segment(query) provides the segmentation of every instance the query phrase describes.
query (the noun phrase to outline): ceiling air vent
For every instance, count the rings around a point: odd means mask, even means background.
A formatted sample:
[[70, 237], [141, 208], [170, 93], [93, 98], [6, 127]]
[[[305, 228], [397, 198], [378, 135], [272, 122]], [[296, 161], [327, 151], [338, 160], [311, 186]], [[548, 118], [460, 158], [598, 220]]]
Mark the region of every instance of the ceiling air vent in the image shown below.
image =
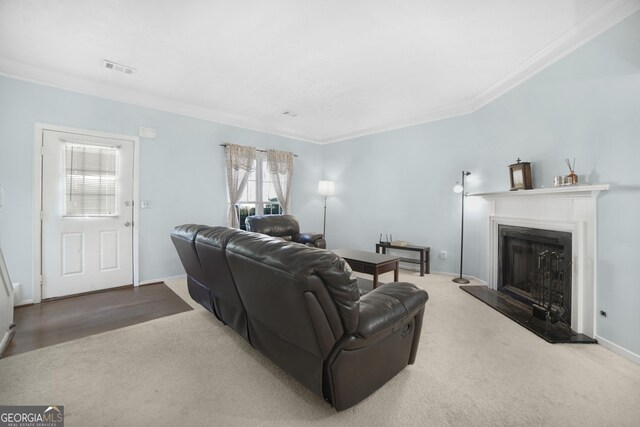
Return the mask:
[[104, 67], [111, 70], [125, 73], [126, 74], [132, 74], [135, 72], [135, 68], [113, 62], [108, 60], [104, 60], [103, 63]]

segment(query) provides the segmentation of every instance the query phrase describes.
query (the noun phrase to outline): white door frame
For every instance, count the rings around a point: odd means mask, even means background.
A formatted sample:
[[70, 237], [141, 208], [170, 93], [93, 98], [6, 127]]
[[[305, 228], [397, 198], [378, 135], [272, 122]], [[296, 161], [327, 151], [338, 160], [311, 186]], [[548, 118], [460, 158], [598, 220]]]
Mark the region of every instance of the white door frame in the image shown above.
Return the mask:
[[139, 137], [98, 131], [93, 130], [40, 123], [35, 123], [34, 152], [34, 184], [33, 238], [33, 297], [34, 303], [40, 303], [42, 299], [42, 222], [40, 214], [42, 210], [42, 177], [43, 161], [41, 148], [43, 140], [43, 132], [47, 130], [99, 137], [121, 139], [133, 141], [134, 151], [133, 202], [134, 200], [133, 213], [133, 282], [133, 286], [139, 286], [139, 265], [138, 261], [139, 231]]

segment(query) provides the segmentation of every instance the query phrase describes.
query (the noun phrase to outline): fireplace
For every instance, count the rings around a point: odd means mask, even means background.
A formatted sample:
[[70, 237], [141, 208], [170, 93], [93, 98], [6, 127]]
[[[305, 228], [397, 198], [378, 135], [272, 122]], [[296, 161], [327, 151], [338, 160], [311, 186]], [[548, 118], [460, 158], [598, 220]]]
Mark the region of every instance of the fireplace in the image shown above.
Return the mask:
[[507, 225], [498, 225], [498, 273], [497, 290], [509, 297], [513, 298], [530, 307], [532, 316], [555, 324], [560, 322], [570, 327], [571, 323], [572, 268], [572, 234], [568, 232]]
[[[565, 310], [566, 323], [577, 334], [596, 339], [597, 249], [597, 198], [600, 193], [609, 189], [608, 184], [583, 185], [527, 190], [468, 194], [486, 199], [487, 225], [487, 293], [495, 292], [495, 300], [511, 299], [526, 308], [527, 314], [522, 323], [528, 322], [532, 314], [534, 322], [546, 314], [542, 308], [551, 308], [550, 314], [556, 321], [561, 307]], [[516, 237], [510, 244], [507, 239], [506, 246], [515, 245], [515, 253], [511, 259], [516, 263], [511, 270], [504, 270], [505, 255], [499, 248], [505, 245], [505, 239], [501, 232], [513, 227], [508, 233], [515, 233]], [[526, 245], [517, 238], [522, 229], [534, 230], [538, 237]], [[540, 260], [542, 272], [530, 272], [528, 265], [537, 267], [540, 254], [546, 253]], [[536, 273], [545, 280], [533, 280]], [[542, 303], [536, 300], [543, 291]], [[559, 286], [561, 280], [564, 286]]]

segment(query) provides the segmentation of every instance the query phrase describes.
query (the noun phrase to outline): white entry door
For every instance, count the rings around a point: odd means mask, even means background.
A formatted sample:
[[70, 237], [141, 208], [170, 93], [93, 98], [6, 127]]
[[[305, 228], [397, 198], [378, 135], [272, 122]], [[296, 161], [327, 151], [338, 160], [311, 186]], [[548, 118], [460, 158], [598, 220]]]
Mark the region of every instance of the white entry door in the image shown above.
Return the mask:
[[106, 138], [72, 133], [44, 130], [42, 156], [42, 299], [50, 298], [133, 284], [133, 196], [134, 142], [130, 140]]

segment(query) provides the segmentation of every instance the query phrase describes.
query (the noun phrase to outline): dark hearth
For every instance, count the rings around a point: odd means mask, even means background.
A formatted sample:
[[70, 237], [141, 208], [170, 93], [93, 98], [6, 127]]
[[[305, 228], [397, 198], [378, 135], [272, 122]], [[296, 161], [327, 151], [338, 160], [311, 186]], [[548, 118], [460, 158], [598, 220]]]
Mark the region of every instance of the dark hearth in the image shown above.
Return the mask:
[[550, 343], [574, 343], [587, 344], [596, 343], [597, 341], [583, 334], [573, 332], [569, 333], [567, 328], [563, 323], [550, 324], [531, 315], [531, 307], [501, 292], [487, 288], [486, 286], [468, 286], [460, 286], [461, 289], [475, 297]]
[[461, 288], [540, 336], [550, 342], [596, 342], [583, 334], [577, 334], [571, 329], [572, 247], [572, 233], [558, 231], [501, 225], [498, 229], [498, 274], [497, 291], [482, 287], [461, 286]]

